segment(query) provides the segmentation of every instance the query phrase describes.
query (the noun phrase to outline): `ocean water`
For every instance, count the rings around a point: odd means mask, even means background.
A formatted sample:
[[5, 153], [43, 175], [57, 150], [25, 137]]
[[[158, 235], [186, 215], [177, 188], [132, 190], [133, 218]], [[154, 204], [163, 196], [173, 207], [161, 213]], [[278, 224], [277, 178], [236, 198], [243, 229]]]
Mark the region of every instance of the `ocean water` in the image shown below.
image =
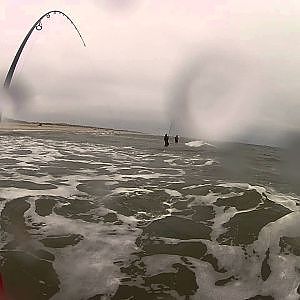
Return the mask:
[[138, 299], [222, 299], [226, 300], [261, 299], [291, 300], [300, 298], [300, 233], [299, 188], [297, 182], [292, 183], [287, 180], [282, 166], [283, 152], [277, 148], [234, 143], [223, 145], [201, 141], [183, 140], [176, 146], [172, 141], [170, 147], [164, 149], [162, 137], [128, 134], [101, 135], [96, 132], [84, 133], [49, 132], [43, 131], [0, 134], [0, 209], [1, 213], [0, 268], [6, 293], [12, 300], [52, 299], [57, 300]]

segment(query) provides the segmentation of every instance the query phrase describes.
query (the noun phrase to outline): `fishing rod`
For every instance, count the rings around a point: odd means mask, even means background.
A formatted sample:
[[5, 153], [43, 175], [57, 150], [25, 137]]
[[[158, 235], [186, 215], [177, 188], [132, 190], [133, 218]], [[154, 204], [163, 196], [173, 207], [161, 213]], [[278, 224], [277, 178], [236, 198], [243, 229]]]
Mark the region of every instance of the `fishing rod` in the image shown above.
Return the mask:
[[[48, 12], [43, 15], [36, 21], [28, 32], [20, 46], [16, 54], [8, 71], [3, 85], [4, 89], [9, 89], [14, 73], [20, 57], [26, 44], [34, 30], [41, 31], [43, 27], [42, 24], [42, 20], [45, 18], [50, 18], [52, 13], [53, 14], [58, 14], [62, 15], [69, 20], [74, 27], [78, 34], [85, 48], [86, 44], [80, 32], [70, 17], [63, 12], [58, 10], [53, 10]], [[2, 118], [2, 111], [0, 111], [0, 122]]]

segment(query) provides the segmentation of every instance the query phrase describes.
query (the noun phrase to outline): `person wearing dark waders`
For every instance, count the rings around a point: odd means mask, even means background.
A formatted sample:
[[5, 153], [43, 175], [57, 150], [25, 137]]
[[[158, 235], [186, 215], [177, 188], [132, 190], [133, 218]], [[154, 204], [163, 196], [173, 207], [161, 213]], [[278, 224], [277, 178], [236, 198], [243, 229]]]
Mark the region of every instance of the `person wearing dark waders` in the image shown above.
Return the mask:
[[165, 134], [164, 139], [165, 147], [168, 147], [169, 145], [169, 138], [168, 134]]
[[177, 134], [174, 139], [175, 141], [175, 143], [176, 145], [179, 141], [179, 136]]

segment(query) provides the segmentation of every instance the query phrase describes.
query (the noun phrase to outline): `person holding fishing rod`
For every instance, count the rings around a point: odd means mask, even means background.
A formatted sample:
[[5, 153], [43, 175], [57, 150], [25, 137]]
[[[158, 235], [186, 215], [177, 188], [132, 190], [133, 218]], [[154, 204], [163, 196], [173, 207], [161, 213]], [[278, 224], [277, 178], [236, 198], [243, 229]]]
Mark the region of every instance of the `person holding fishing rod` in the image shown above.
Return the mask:
[[170, 146], [169, 145], [169, 137], [167, 133], [166, 133], [164, 137], [165, 148], [166, 147]]

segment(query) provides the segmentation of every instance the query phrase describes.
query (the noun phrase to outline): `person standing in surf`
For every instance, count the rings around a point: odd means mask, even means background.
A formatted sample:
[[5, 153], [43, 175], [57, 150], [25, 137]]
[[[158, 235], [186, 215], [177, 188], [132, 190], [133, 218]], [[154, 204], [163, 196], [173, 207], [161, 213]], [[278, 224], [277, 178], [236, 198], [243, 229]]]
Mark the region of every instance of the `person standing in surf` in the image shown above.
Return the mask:
[[169, 138], [168, 134], [165, 134], [164, 139], [165, 147], [168, 147], [169, 145]]
[[175, 141], [175, 143], [176, 145], [179, 141], [179, 136], [177, 134], [174, 139]]

